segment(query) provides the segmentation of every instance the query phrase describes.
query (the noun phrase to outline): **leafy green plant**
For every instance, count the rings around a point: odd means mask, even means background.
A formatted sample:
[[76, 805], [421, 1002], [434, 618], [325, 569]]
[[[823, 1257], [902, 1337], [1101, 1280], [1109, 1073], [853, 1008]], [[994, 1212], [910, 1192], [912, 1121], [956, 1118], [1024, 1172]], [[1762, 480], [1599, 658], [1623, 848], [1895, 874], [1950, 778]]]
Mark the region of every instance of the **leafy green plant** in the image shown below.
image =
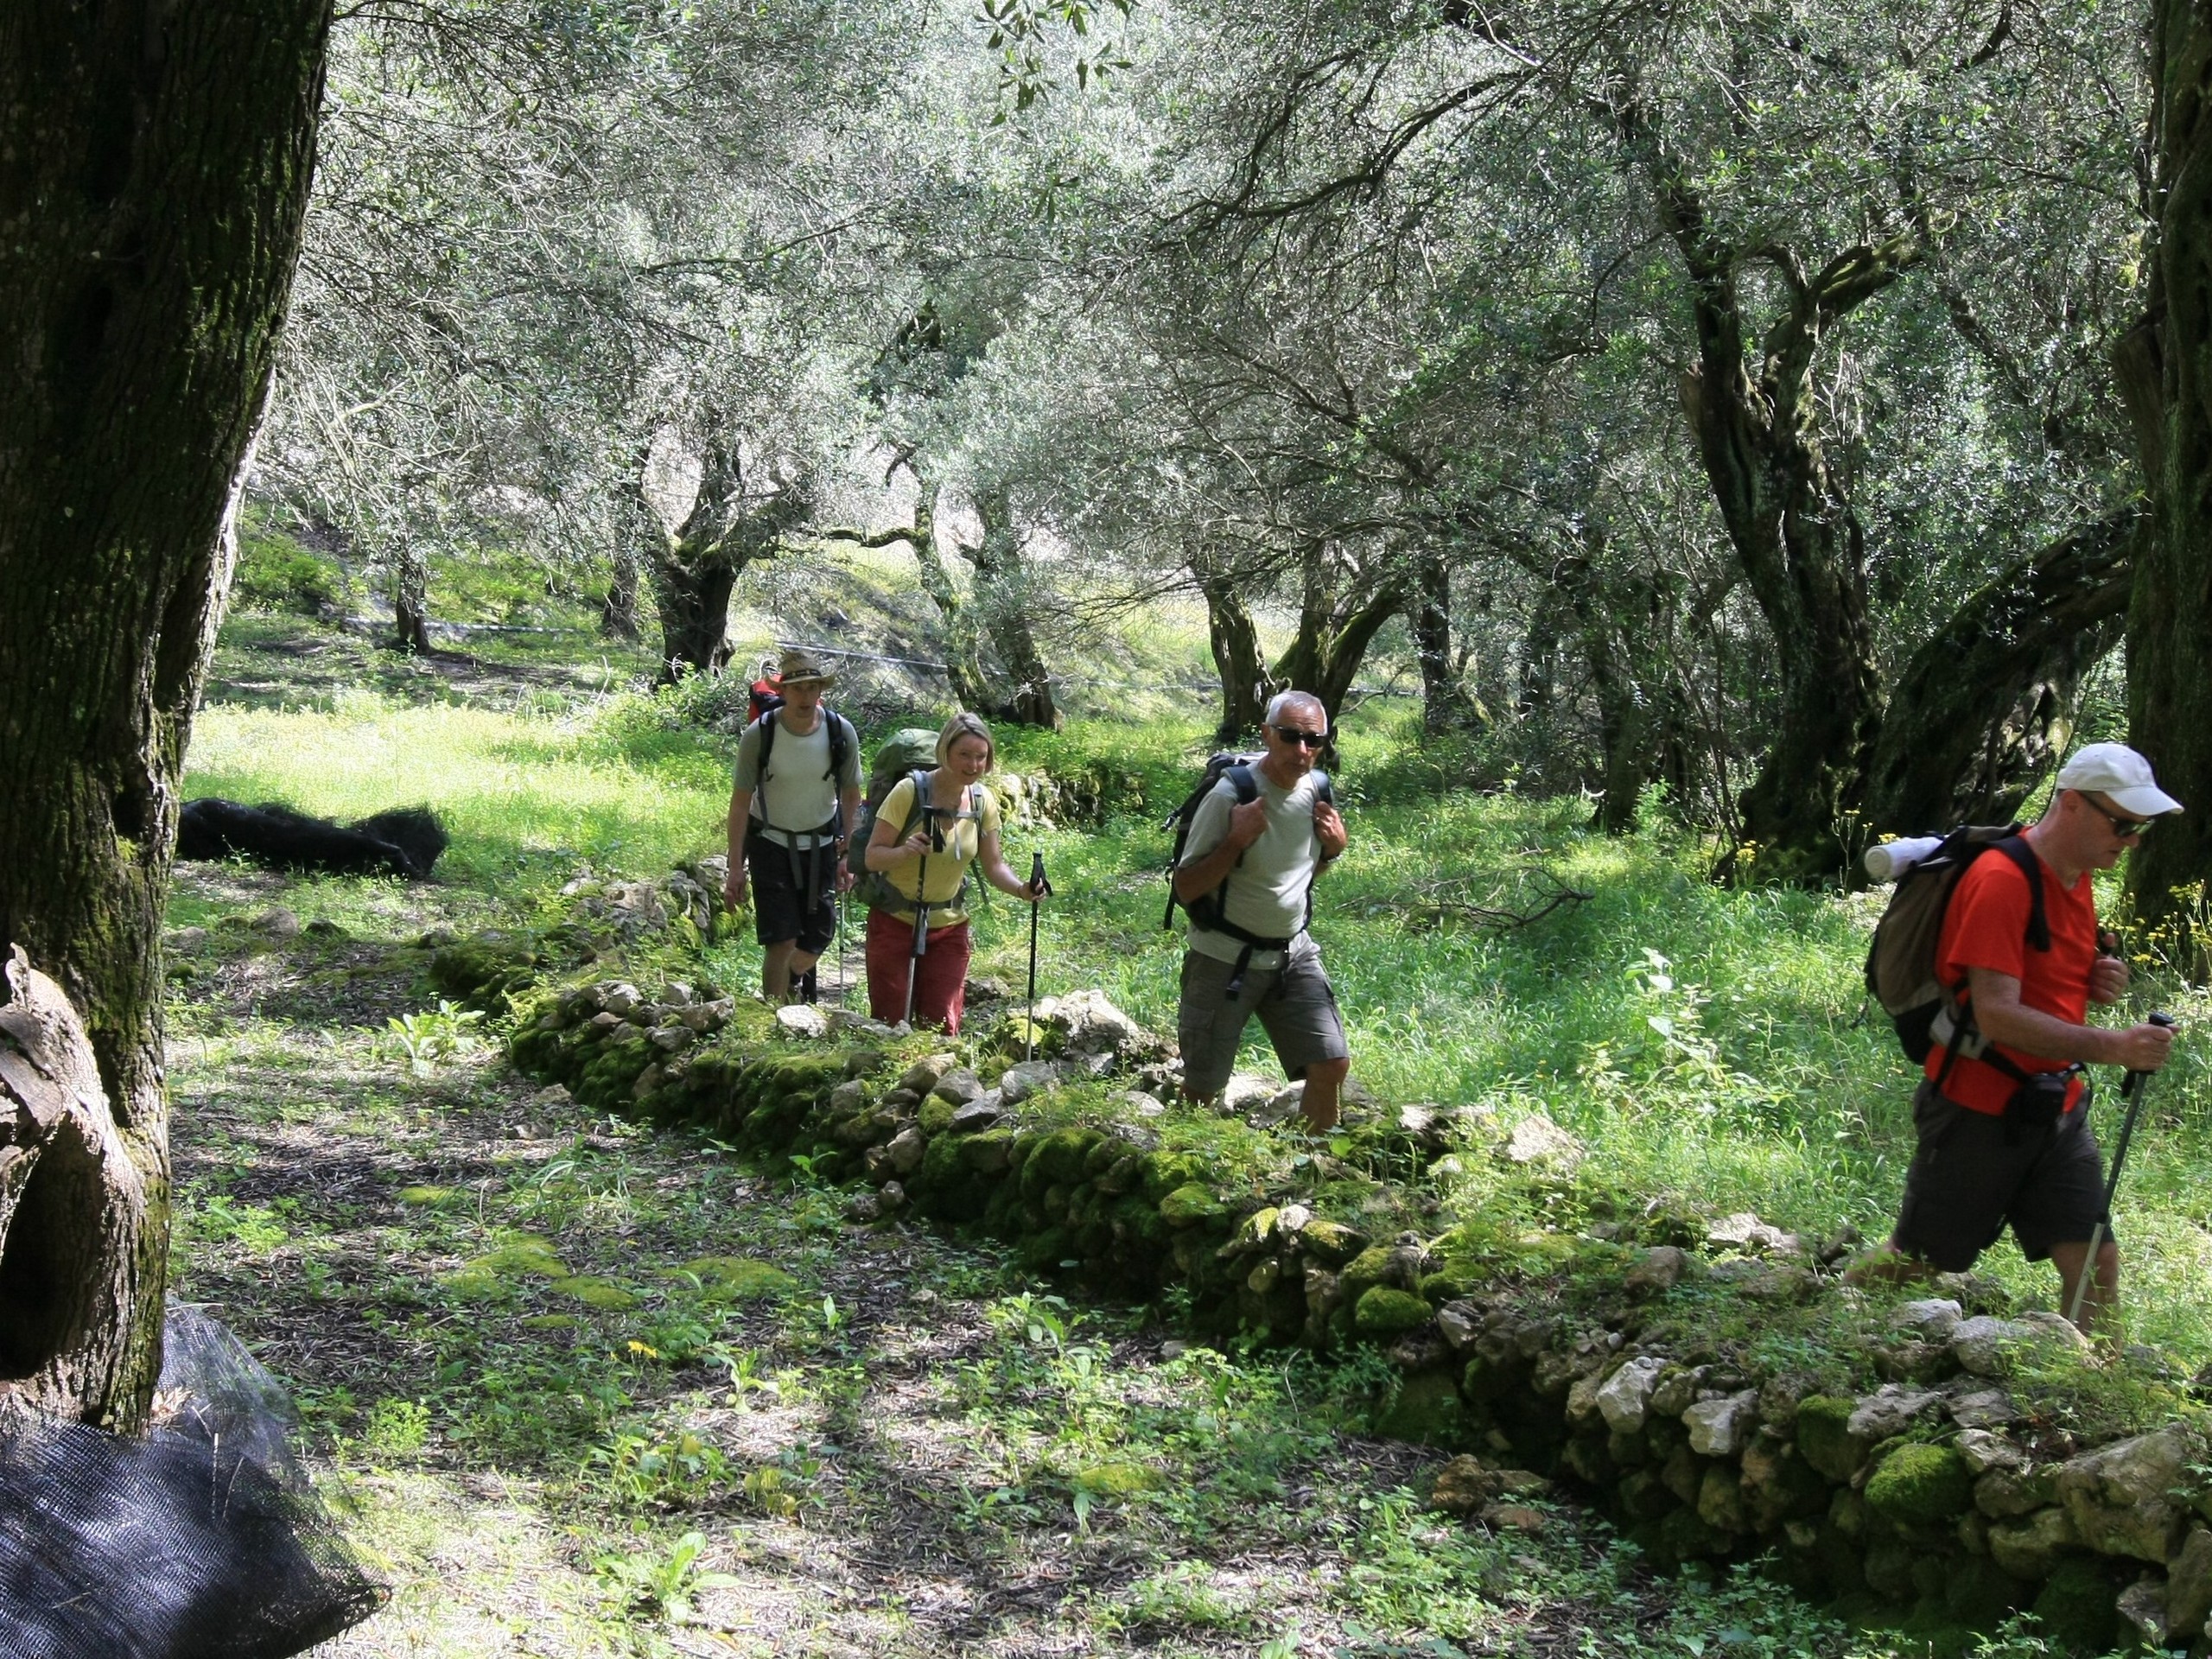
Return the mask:
[[664, 1507], [692, 1507], [709, 1498], [715, 1490], [728, 1484], [731, 1471], [726, 1454], [691, 1429], [677, 1429], [668, 1433], [626, 1432], [617, 1434], [610, 1443], [593, 1449], [588, 1458], [604, 1488], [621, 1502]]
[[676, 1625], [690, 1623], [695, 1618], [694, 1598], [703, 1589], [736, 1586], [740, 1581], [729, 1574], [705, 1571], [699, 1562], [707, 1545], [704, 1534], [695, 1530], [685, 1533], [664, 1550], [602, 1554], [594, 1564], [601, 1581], [624, 1598], [630, 1610], [659, 1617]]
[[367, 1449], [379, 1456], [409, 1458], [420, 1454], [427, 1444], [431, 1421], [429, 1408], [418, 1402], [387, 1397], [378, 1401], [371, 1408], [365, 1422], [362, 1439]]
[[452, 1062], [475, 1046], [483, 1014], [480, 1011], [461, 1007], [442, 998], [435, 1009], [387, 1019], [388, 1042], [396, 1057], [404, 1058], [412, 1075], [421, 1078], [432, 1075], [440, 1065]]

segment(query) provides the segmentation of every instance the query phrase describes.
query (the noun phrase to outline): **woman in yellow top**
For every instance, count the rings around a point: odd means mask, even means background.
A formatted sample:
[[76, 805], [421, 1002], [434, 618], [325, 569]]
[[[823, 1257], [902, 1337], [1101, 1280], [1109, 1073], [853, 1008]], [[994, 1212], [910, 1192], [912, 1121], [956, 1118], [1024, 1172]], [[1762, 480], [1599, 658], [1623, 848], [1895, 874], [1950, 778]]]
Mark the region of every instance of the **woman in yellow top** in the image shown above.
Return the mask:
[[[1042, 894], [1018, 878], [1006, 862], [1000, 840], [1000, 813], [994, 797], [981, 781], [995, 765], [995, 746], [983, 721], [963, 711], [947, 721], [937, 738], [937, 767], [901, 780], [880, 804], [863, 860], [874, 876], [863, 893], [869, 906], [865, 952], [871, 1016], [897, 1022], [906, 1010], [917, 909], [926, 911], [926, 934], [912, 995], [912, 1021], [958, 1032], [972, 948], [963, 899], [971, 860], [993, 887], [1034, 905]], [[924, 810], [916, 809], [917, 780], [925, 791]]]

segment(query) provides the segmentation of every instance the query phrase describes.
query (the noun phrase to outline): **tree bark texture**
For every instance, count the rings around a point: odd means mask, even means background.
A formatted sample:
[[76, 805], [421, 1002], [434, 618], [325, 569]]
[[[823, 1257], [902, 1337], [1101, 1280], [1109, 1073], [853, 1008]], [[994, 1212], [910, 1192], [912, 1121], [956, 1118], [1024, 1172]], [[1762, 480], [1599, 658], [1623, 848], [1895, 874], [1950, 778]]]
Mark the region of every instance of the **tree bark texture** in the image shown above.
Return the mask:
[[980, 644], [973, 607], [960, 594], [938, 546], [935, 510], [936, 486], [923, 480], [911, 542], [923, 587], [937, 607], [944, 627], [946, 673], [954, 700], [961, 709], [988, 715], [995, 712], [993, 696], [982, 668]]
[[428, 558], [420, 546], [409, 543], [395, 547], [391, 558], [394, 632], [391, 643], [394, 649], [414, 654], [427, 654], [433, 649], [428, 629]]
[[634, 540], [620, 541], [613, 551], [609, 584], [603, 597], [600, 627], [602, 636], [634, 645], [643, 638], [639, 609], [639, 568]]
[[980, 544], [966, 552], [975, 574], [974, 592], [984, 626], [1012, 683], [1001, 702], [1001, 716], [1018, 723], [1057, 730], [1065, 722], [1056, 705], [1050, 673], [1035, 640], [1031, 614], [1037, 598], [1014, 525], [1008, 492], [1000, 489], [981, 493], [976, 502], [983, 532]]
[[2155, 360], [2158, 372], [2158, 463], [2151, 474], [2152, 524], [2136, 567], [2127, 626], [2131, 742], [2152, 760], [2163, 787], [2185, 804], [2185, 813], [2161, 821], [2130, 859], [2130, 888], [2139, 919], [2155, 924], [2177, 910], [2176, 892], [2212, 877], [2212, 11], [2191, 0], [2158, 0], [2153, 8], [2153, 115], [2158, 190]]
[[1959, 823], [2006, 822], [2070, 740], [2082, 683], [2090, 669], [2119, 639], [2128, 606], [2133, 557], [2144, 525], [2132, 506], [2084, 526], [1999, 575], [1965, 601], [1944, 626], [1914, 653], [1892, 690], [1875, 753], [1866, 822], [1873, 831], [1902, 834], [1941, 833]]
[[755, 560], [772, 556], [785, 531], [805, 514], [803, 492], [785, 485], [750, 496], [743, 458], [735, 440], [718, 433], [706, 445], [698, 493], [681, 524], [664, 526], [645, 497], [642, 459], [632, 483], [635, 509], [646, 530], [646, 562], [663, 633], [661, 680], [671, 684], [686, 672], [719, 674], [729, 660], [728, 608], [737, 577]]
[[169, 876], [182, 760], [235, 555], [227, 531], [244, 456], [262, 410], [308, 194], [330, 16], [327, 0], [245, 0], [183, 7], [149, 0], [43, 0], [0, 10], [0, 359], [9, 365], [0, 433], [0, 944], [21, 947], [80, 1020], [99, 1089], [55, 1108], [55, 1082], [12, 1027], [7, 1041], [22, 1065], [0, 1116], [16, 1157], [0, 1293], [18, 1297], [3, 1390], [24, 1403], [130, 1430], [143, 1423], [158, 1371], [168, 1215], [159, 932]]
[[1788, 248], [1762, 248], [1756, 257], [1775, 266], [1789, 301], [1750, 359], [1738, 276], [1747, 254], [1715, 237], [1686, 168], [1640, 101], [1627, 97], [1612, 108], [1627, 146], [1648, 175], [1663, 224], [1685, 263], [1700, 359], [1683, 383], [1683, 397], [1717, 505], [1748, 584], [1772, 633], [1779, 695], [1773, 742], [1741, 804], [1745, 836], [1757, 844], [1760, 879], [1792, 880], [1834, 873], [1844, 863], [1843, 827], [1860, 815], [1882, 708], [1866, 605], [1862, 527], [1820, 442], [1815, 384], [1815, 364], [1826, 336], [1845, 315], [1888, 287], [1922, 256], [1909, 237], [1849, 249], [1809, 275]]
[[1403, 605], [1406, 589], [1397, 576], [1364, 582], [1340, 581], [1322, 549], [1316, 548], [1306, 557], [1299, 626], [1295, 637], [1274, 667], [1270, 678], [1277, 688], [1309, 691], [1321, 702], [1332, 728], [1376, 636]]
[[1453, 652], [1451, 605], [1451, 566], [1440, 551], [1428, 550], [1419, 555], [1414, 563], [1414, 594], [1408, 613], [1422, 682], [1424, 731], [1432, 737], [1472, 730], [1481, 723], [1475, 703], [1460, 680], [1462, 664]]
[[1268, 701], [1276, 690], [1267, 671], [1257, 629], [1234, 574], [1202, 556], [1192, 561], [1192, 567], [1207, 605], [1211, 645], [1222, 683], [1223, 713], [1215, 738], [1227, 747], [1257, 736]]

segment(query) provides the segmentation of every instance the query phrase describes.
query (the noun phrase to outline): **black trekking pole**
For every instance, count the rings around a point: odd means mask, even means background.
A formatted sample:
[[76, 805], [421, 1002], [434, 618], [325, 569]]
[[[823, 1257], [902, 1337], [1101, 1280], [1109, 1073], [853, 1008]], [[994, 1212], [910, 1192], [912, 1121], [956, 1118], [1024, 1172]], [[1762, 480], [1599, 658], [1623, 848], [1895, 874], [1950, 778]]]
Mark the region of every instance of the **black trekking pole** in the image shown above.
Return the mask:
[[[2112, 1166], [2105, 1188], [2102, 1214], [2094, 1225], [2087, 1255], [2067, 1315], [2069, 1322], [2078, 1322], [2105, 1235], [2124, 1164], [2139, 1117], [2149, 1071], [2129, 1071], [2124, 1077], [2120, 1093], [2128, 1108], [2113, 1152]], [[2155, 1012], [2148, 1016], [2148, 1023], [2171, 1029], [2177, 1023], [2170, 1014]]]
[[1028, 1012], [1026, 1025], [1025, 1063], [1033, 1058], [1035, 1031], [1034, 1020], [1039, 944], [1039, 916], [1041, 898], [1050, 894], [1052, 890], [1046, 877], [1041, 851], [1033, 852], [1033, 867], [1030, 884], [1033, 893], [1029, 947], [1027, 996]]
[[926, 838], [918, 867], [912, 941], [910, 948], [909, 976], [901, 1021], [911, 1028], [922, 960], [926, 951], [926, 924], [929, 907], [925, 898], [927, 861], [930, 848], [934, 842], [933, 805], [925, 804], [920, 809]]

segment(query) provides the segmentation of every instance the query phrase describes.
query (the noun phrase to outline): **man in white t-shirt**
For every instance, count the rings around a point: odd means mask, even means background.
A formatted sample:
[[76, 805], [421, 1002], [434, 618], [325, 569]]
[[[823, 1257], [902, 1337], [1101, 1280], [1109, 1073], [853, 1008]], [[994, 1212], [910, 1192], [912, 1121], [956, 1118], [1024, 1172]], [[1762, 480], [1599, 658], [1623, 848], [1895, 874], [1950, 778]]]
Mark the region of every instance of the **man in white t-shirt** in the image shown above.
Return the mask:
[[1288, 1078], [1305, 1081], [1300, 1112], [1309, 1130], [1321, 1134], [1336, 1125], [1341, 1089], [1349, 1071], [1348, 1046], [1318, 946], [1306, 930], [1311, 887], [1319, 872], [1344, 851], [1348, 832], [1313, 771], [1329, 729], [1325, 708], [1309, 693], [1287, 690], [1270, 702], [1262, 727], [1266, 756], [1250, 768], [1256, 798], [1240, 804], [1235, 782], [1225, 777], [1195, 810], [1173, 879], [1175, 896], [1192, 912], [1177, 1019], [1186, 1096], [1197, 1102], [1212, 1099], [1228, 1082], [1247, 1021], [1258, 1014]]
[[780, 681], [783, 703], [748, 726], [740, 745], [728, 821], [728, 868], [724, 894], [733, 912], [746, 908], [749, 892], [756, 902], [756, 935], [763, 948], [763, 989], [772, 1004], [787, 1001], [801, 986], [810, 986], [813, 966], [835, 938], [836, 894], [852, 884], [842, 855], [849, 829], [857, 822], [862, 797], [858, 740], [851, 723], [822, 705], [823, 694], [835, 678], [810, 652], [795, 648], [782, 654]]

